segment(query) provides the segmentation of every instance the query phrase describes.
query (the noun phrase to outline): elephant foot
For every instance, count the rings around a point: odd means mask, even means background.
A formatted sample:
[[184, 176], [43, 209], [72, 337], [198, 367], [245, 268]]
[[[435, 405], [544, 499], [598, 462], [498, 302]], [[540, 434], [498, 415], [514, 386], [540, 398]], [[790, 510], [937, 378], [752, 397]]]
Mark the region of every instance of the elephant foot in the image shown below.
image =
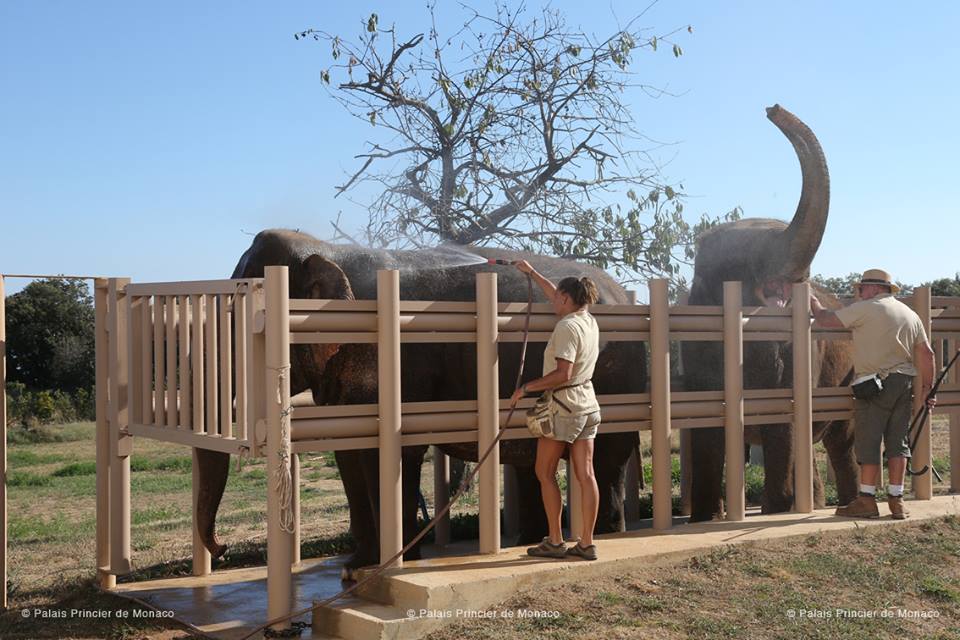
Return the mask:
[[223, 557], [228, 549], [228, 545], [217, 543], [215, 543], [208, 548], [212, 559], [218, 559]]
[[793, 500], [792, 496], [781, 496], [771, 499], [763, 499], [761, 506], [761, 513], [764, 514], [783, 513], [791, 510], [793, 506]]

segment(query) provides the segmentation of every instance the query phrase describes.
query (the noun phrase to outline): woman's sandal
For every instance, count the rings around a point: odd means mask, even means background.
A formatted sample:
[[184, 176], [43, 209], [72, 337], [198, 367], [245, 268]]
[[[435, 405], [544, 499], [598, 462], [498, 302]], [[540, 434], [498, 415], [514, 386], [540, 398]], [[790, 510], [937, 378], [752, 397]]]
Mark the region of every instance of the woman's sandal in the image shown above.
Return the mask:
[[579, 539], [577, 543], [566, 550], [566, 556], [574, 556], [589, 560], [597, 560], [598, 557], [595, 545], [581, 546]]
[[560, 558], [564, 558], [568, 550], [564, 543], [555, 544], [550, 541], [548, 537], [544, 537], [540, 544], [534, 547], [530, 547], [526, 550], [528, 555], [537, 557]]

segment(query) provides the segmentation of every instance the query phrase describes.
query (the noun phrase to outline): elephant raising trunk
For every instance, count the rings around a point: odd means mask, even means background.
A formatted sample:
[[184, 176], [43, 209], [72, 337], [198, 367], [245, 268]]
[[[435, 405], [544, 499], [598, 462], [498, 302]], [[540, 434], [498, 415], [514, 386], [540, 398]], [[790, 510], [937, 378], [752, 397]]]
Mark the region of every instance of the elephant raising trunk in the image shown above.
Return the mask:
[[[715, 227], [699, 239], [689, 303], [696, 305], [722, 305], [724, 281], [743, 282], [743, 306], [786, 306], [791, 295], [791, 283], [805, 281], [825, 230], [829, 205], [829, 176], [823, 151], [813, 132], [794, 115], [777, 105], [767, 109], [767, 116], [791, 142], [801, 165], [803, 183], [799, 203], [790, 225], [780, 220], [763, 218], [745, 219]], [[746, 428], [747, 440], [763, 446], [765, 475], [762, 509], [765, 514], [789, 510], [793, 504], [792, 452], [792, 424], [780, 424]], [[691, 435], [693, 476], [691, 520], [708, 520], [722, 511], [721, 496], [725, 445], [722, 429], [695, 429]], [[792, 385], [792, 353], [788, 342], [750, 342], [744, 346], [743, 386], [748, 389], [786, 388]], [[842, 505], [855, 496], [857, 471], [852, 452], [852, 430], [848, 421], [814, 423], [813, 441], [823, 440], [837, 477], [838, 499]], [[709, 342], [690, 342], [683, 345], [684, 387], [690, 391], [723, 389], [721, 344]], [[819, 345], [814, 360], [815, 386], [827, 387], [840, 386], [851, 365], [849, 343], [828, 343]], [[822, 504], [822, 487], [814, 467], [815, 499]], [[827, 306], [835, 307], [838, 303], [819, 293]]]
[[813, 132], [795, 116], [778, 105], [767, 108], [767, 116], [784, 134], [791, 141], [800, 162], [802, 175], [802, 190], [797, 209], [792, 221], [784, 233], [781, 244], [774, 255], [784, 261], [777, 269], [787, 281], [798, 281], [806, 278], [807, 272], [819, 246], [825, 229], [829, 206], [829, 175], [823, 150]]

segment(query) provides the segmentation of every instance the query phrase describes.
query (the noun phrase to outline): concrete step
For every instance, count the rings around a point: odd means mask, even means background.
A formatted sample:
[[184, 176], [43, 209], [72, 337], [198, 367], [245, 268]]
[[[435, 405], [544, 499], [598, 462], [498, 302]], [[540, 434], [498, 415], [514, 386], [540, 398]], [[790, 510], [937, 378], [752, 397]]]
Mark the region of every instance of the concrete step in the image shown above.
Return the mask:
[[[355, 597], [336, 602], [329, 606], [317, 607], [313, 609], [311, 628], [314, 637], [332, 636], [346, 640], [403, 640], [421, 638], [442, 625], [444, 621], [431, 618], [417, 616], [414, 611]], [[408, 616], [408, 611], [415, 614]]]

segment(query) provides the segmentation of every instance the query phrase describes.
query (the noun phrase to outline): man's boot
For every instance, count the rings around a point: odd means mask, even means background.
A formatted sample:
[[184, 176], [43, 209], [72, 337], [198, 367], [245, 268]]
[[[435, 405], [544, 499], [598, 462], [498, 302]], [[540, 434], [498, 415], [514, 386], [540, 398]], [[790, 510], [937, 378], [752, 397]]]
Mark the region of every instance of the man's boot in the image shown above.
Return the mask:
[[909, 514], [904, 507], [903, 496], [888, 496], [888, 506], [893, 519], [902, 520], [907, 518]]
[[879, 518], [879, 512], [875, 496], [861, 494], [847, 505], [837, 508], [835, 515], [844, 517], [865, 518]]

